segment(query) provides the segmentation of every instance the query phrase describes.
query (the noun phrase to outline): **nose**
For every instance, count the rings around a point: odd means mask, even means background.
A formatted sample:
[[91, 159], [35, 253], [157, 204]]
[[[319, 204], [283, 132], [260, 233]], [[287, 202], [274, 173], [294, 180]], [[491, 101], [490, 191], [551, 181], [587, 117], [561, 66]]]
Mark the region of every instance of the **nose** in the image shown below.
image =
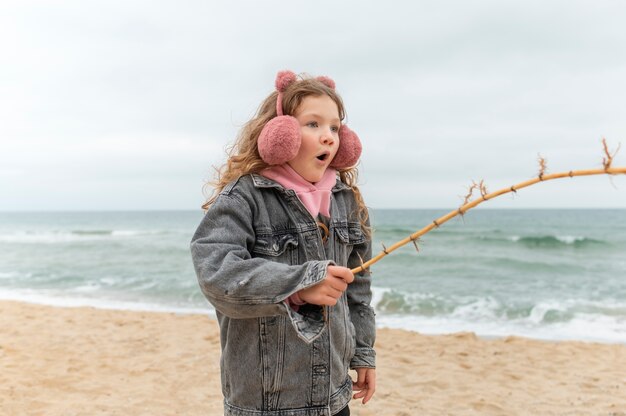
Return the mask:
[[333, 145], [335, 140], [334, 135], [331, 129], [329, 128], [330, 129], [325, 129], [320, 138], [321, 142], [326, 145]]

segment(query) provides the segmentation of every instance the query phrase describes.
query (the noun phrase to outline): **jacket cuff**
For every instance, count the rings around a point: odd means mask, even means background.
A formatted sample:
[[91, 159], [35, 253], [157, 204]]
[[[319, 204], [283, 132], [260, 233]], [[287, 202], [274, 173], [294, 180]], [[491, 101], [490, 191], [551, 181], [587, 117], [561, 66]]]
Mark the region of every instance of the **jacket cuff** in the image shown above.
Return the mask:
[[366, 347], [364, 348], [356, 348], [355, 354], [350, 363], [350, 369], [363, 368], [376, 368], [375, 359], [376, 354], [373, 348]]
[[311, 261], [309, 264], [301, 281], [296, 288], [296, 292], [314, 285], [320, 282], [325, 278], [327, 271], [328, 266], [336, 264], [331, 260], [325, 260], [323, 261]]

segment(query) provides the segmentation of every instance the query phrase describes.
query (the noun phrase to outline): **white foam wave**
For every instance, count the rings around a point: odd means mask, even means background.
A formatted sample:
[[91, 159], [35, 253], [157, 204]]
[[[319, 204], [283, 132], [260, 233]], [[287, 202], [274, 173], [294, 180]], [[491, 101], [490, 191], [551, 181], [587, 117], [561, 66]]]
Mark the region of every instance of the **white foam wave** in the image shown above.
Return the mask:
[[[377, 322], [380, 326], [398, 328], [432, 334], [439, 334], [464, 331], [473, 332], [480, 336], [490, 337], [515, 335], [548, 340], [582, 340], [604, 342], [626, 343], [626, 302], [617, 300], [594, 301], [586, 299], [546, 300], [529, 307], [510, 305], [491, 296], [481, 297], [452, 297], [445, 299], [428, 294], [398, 292], [385, 288], [373, 288], [376, 301], [372, 303], [377, 311]], [[393, 293], [396, 304], [399, 298], [404, 302], [412, 303], [418, 300], [435, 300], [439, 303], [434, 314], [431, 309], [426, 313], [390, 313], [385, 311], [385, 302], [381, 300], [387, 293]], [[416, 311], [420, 308], [409, 306], [408, 308], [396, 307], [400, 311]]]
[[91, 282], [87, 283], [87, 284], [75, 287], [71, 289], [72, 292], [77, 293], [93, 293], [98, 291], [102, 289], [101, 285]]
[[[565, 302], [551, 301], [542, 302], [536, 305], [528, 316], [509, 319], [505, 316], [496, 312], [502, 307], [501, 302], [491, 298], [484, 298], [459, 306], [452, 312], [444, 315], [424, 316], [413, 314], [389, 314], [377, 311], [377, 326], [403, 329], [428, 334], [445, 334], [459, 332], [473, 332], [479, 336], [490, 337], [520, 336], [537, 339], [554, 340], [575, 340], [626, 344], [626, 303], [617, 301], [597, 302], [582, 300], [569, 300]], [[202, 308], [195, 307], [183, 308], [162, 303], [107, 299], [103, 299], [96, 287], [97, 283], [76, 288], [69, 296], [67, 291], [47, 291], [24, 289], [0, 289], [0, 299], [11, 300], [62, 307], [93, 307], [101, 309], [166, 312], [185, 314], [201, 314], [215, 317], [215, 310], [208, 304]], [[573, 317], [563, 321], [546, 321], [546, 315], [551, 311], [569, 311]], [[373, 288], [373, 305], [377, 305], [384, 294], [391, 290], [387, 288]]]
[[589, 240], [586, 236], [558, 235], [534, 236], [530, 236], [522, 237], [518, 235], [514, 235], [507, 237], [507, 240], [513, 242], [518, 242], [523, 239], [528, 239], [533, 240], [551, 238], [565, 244], [570, 245], [577, 243], [588, 241]]
[[454, 308], [451, 317], [456, 318], [460, 318], [468, 320], [493, 319], [498, 317], [497, 311], [502, 307], [501, 303], [492, 297], [486, 297], [484, 298], [479, 298], [468, 303], [462, 304]]
[[567, 236], [556, 236], [557, 240], [566, 244], [574, 244], [577, 242], [581, 242], [586, 240], [586, 237], [582, 236], [569, 236], [565, 235]]
[[530, 314], [527, 319], [531, 323], [539, 325], [544, 321], [548, 313], [555, 312], [566, 312], [567, 308], [563, 305], [558, 302], [550, 301], [552, 302], [542, 302], [534, 306], [531, 310]]
[[53, 230], [51, 231], [20, 231], [4, 234], [0, 234], [0, 242], [4, 243], [43, 244], [68, 243], [77, 242], [104, 241], [119, 238], [124, 238], [148, 235], [162, 234], [162, 231], [119, 230], [90, 230], [68, 231], [59, 231]]
[[529, 325], [528, 321], [522, 320], [503, 321], [499, 320], [489, 321], [471, 321], [440, 316], [436, 317], [428, 317], [397, 315], [379, 315], [377, 317], [377, 326], [395, 328], [414, 331], [426, 334], [444, 334], [460, 332], [473, 332], [479, 336], [490, 337], [520, 336], [530, 338], [548, 340], [570, 340], [626, 344], [626, 321], [617, 317], [581, 314], [566, 322], [561, 322], [544, 325]]
[[65, 293], [61, 293], [53, 291], [43, 292], [24, 289], [18, 290], [12, 290], [0, 289], [0, 300], [9, 300], [60, 307], [93, 307], [98, 309], [121, 310], [156, 312], [168, 312], [182, 314], [199, 314], [211, 316], [215, 318], [215, 311], [209, 304], [204, 308], [191, 307], [187, 308], [177, 307], [165, 304], [135, 301], [123, 301], [82, 296], [69, 296]]
[[383, 298], [383, 296], [387, 293], [391, 292], [392, 289], [388, 288], [378, 287], [372, 287], [372, 299], [370, 303], [374, 308], [376, 308]]

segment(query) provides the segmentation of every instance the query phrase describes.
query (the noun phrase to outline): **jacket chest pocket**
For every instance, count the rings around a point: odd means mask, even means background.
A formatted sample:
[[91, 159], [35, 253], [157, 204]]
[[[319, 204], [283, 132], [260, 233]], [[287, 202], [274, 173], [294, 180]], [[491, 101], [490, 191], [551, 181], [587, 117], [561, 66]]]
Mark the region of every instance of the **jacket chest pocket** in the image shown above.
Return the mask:
[[272, 261], [291, 265], [298, 264], [298, 241], [296, 233], [282, 233], [280, 234], [257, 234], [256, 240], [253, 250], [252, 250], [254, 257], [258, 257], [265, 258]]
[[355, 245], [364, 243], [366, 239], [361, 229], [360, 224], [348, 223], [350, 224], [337, 226], [334, 228], [335, 236], [335, 251], [336, 261], [340, 263], [342, 266], [346, 266], [353, 247]]

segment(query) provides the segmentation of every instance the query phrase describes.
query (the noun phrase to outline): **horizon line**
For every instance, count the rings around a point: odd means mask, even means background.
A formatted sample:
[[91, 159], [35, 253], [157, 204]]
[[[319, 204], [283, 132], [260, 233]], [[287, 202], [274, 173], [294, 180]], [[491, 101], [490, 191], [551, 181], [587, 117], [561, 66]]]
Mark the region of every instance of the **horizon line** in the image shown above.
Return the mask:
[[[116, 208], [114, 209], [53, 209], [49, 210], [39, 209], [29, 210], [31, 209], [17, 210], [4, 210], [0, 209], [0, 214], [21, 213], [100, 213], [145, 212], [202, 212], [202, 209], [193, 209], [179, 208], [169, 209], [165, 208], [159, 209], [143, 208], [139, 209], [129, 208]], [[626, 210], [626, 207], [496, 207], [475, 207], [474, 210], [478, 209], [485, 210]], [[446, 210], [448, 211], [456, 209], [448, 207], [368, 207], [368, 209], [373, 210]]]

